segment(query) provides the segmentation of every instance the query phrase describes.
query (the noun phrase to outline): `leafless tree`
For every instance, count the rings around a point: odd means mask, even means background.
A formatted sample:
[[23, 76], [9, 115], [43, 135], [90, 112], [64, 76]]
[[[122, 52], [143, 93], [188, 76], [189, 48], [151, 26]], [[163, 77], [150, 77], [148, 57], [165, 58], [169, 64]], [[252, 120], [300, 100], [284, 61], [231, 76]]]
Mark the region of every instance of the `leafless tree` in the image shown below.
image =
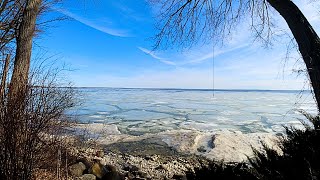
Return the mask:
[[21, 12], [16, 0], [1, 0], [0, 3], [0, 48], [1, 56], [6, 53], [9, 49], [8, 45], [14, 40], [15, 36], [15, 30], [18, 24], [20, 17]]
[[[10, 79], [10, 84], [13, 84], [10, 87], [10, 93], [13, 99], [16, 94], [25, 89], [27, 84], [30, 65], [31, 53], [33, 44], [33, 40], [36, 34], [40, 31], [40, 27], [48, 23], [46, 22], [38, 22], [40, 15], [50, 10], [49, 7], [61, 1], [59, 0], [0, 0], [0, 58], [5, 59], [9, 55], [14, 58], [13, 62], [13, 68], [12, 75]], [[60, 20], [61, 18], [47, 20], [50, 22], [56, 20]]]
[[250, 24], [255, 36], [268, 44], [273, 34], [273, 28], [274, 24], [271, 15], [272, 11], [277, 12], [284, 18], [292, 33], [298, 45], [299, 51], [306, 66], [306, 70], [310, 80], [310, 83], [313, 89], [315, 100], [320, 111], [320, 41], [319, 37], [304, 15], [292, 0], [287, 0], [159, 0], [150, 0], [151, 4], [156, 6], [159, 11], [158, 18], [159, 16], [159, 32], [156, 36], [156, 40], [155, 47], [166, 47], [170, 45], [178, 45], [184, 47], [189, 47], [200, 40], [207, 41], [218, 41], [224, 39], [236, 26], [240, 22], [247, 18], [251, 20]]
[[[65, 114], [66, 110], [75, 104], [73, 97], [74, 93], [74, 89], [68, 84], [62, 84], [59, 78], [60, 70], [51, 68], [46, 70], [45, 66], [41, 66], [32, 71], [29, 77], [27, 88], [25, 92], [21, 97], [17, 97], [14, 105], [9, 104], [8, 88], [7, 87], [0, 106], [0, 179], [30, 179], [34, 169], [40, 166], [45, 162], [50, 163], [44, 159], [51, 156], [55, 153], [57, 149], [52, 149], [59, 146], [58, 138], [66, 125], [68, 125], [68, 118]], [[10, 106], [24, 106], [24, 110], [16, 111], [13, 115], [11, 109], [16, 108]]]
[[[0, 98], [0, 179], [30, 179], [34, 169], [39, 166], [44, 159], [48, 159], [50, 155], [54, 152], [53, 147], [58, 147], [56, 136], [67, 123], [67, 118], [63, 112], [74, 105], [73, 98], [73, 89], [67, 84], [61, 84], [57, 78], [61, 73], [55, 69], [47, 69], [40, 63], [30, 74], [30, 69], [33, 40], [35, 36], [39, 31], [39, 23], [43, 25], [46, 22], [37, 22], [40, 16], [43, 12], [48, 11], [48, 7], [54, 3], [58, 2], [58, 0], [0, 0], [0, 57], [4, 60], [2, 68], [0, 72], [1, 77]], [[10, 59], [13, 64], [10, 66]]]
[[[22, 95], [24, 95], [28, 84], [28, 78], [30, 66], [30, 62], [33, 42], [33, 38], [35, 33], [36, 23], [37, 18], [39, 14], [41, 5], [43, 0], [27, 0], [22, 2], [22, 14], [21, 21], [19, 25], [18, 29], [16, 29], [16, 47], [14, 65], [13, 71], [10, 83], [9, 92], [9, 105], [16, 103], [16, 98], [23, 98]], [[13, 110], [18, 110], [18, 112], [20, 108], [24, 109], [23, 105], [21, 103], [22, 107], [17, 107]], [[11, 112], [14, 113], [16, 112]]]

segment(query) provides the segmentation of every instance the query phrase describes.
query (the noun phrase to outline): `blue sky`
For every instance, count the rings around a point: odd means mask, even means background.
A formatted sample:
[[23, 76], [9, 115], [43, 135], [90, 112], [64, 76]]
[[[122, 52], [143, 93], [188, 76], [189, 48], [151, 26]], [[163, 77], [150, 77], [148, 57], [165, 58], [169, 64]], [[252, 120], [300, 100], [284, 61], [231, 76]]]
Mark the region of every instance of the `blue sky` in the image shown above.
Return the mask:
[[[302, 64], [295, 62], [298, 55], [294, 50], [289, 56], [293, 57], [285, 62], [287, 38], [282, 36], [276, 40], [271, 48], [264, 48], [261, 43], [254, 42], [247, 23], [245, 22], [236, 27], [233, 35], [224, 46], [215, 47], [213, 55], [212, 44], [197, 45], [187, 50], [176, 49], [172, 47], [168, 50], [151, 51], [153, 42], [151, 38], [156, 32], [154, 25], [154, 9], [146, 4], [144, 0], [135, 1], [131, 0], [92, 0], [88, 1], [65, 2], [55, 7], [51, 13], [43, 17], [45, 19], [62, 15], [69, 17], [69, 20], [62, 21], [53, 23], [36, 41], [37, 47], [36, 54], [39, 49], [46, 52], [47, 56], [53, 56], [58, 59], [59, 64], [65, 63], [72, 71], [66, 73], [75, 86], [98, 87], [139, 87], [162, 88], [213, 88], [213, 71], [212, 66], [213, 56], [215, 61], [214, 74], [214, 88], [231, 89], [304, 89], [306, 77], [296, 75], [292, 70], [300, 68]], [[319, 17], [317, 4], [311, 4], [306, 1], [295, 1], [317, 31], [320, 26], [317, 20]], [[279, 15], [275, 14], [274, 18], [279, 25], [277, 29], [287, 31], [287, 27]]]

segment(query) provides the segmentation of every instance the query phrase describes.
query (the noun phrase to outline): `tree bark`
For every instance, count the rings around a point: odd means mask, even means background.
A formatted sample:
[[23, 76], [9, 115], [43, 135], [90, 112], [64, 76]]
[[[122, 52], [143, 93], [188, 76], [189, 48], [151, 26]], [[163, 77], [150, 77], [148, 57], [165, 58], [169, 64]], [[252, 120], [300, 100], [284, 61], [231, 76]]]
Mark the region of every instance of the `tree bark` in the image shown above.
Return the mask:
[[42, 3], [42, 0], [26, 0], [26, 5], [22, 17], [22, 21], [20, 25], [17, 33], [16, 42], [16, 53], [14, 63], [14, 67], [9, 90], [9, 99], [17, 97], [21, 98], [21, 93], [23, 94], [28, 84], [28, 78], [30, 66], [30, 62], [32, 47], [33, 35], [34, 37], [37, 15], [38, 17], [40, 7]]
[[282, 17], [284, 18], [293, 34], [298, 46], [303, 59], [306, 66], [312, 88], [313, 88], [314, 95], [318, 109], [318, 113], [320, 110], [320, 41], [319, 37], [311, 25], [303, 14], [295, 4], [290, 0], [267, 0], [270, 5], [279, 12]]
[[0, 102], [1, 104], [5, 93], [7, 79], [7, 75], [9, 70], [10, 56], [11, 58], [10, 54], [7, 54], [6, 56], [4, 65], [1, 79], [0, 92]]
[[[4, 172], [5, 179], [30, 179], [31, 173], [25, 169], [25, 162], [23, 158], [26, 152], [26, 139], [25, 134], [29, 132], [26, 130], [28, 126], [26, 116], [26, 99], [28, 90], [29, 76], [30, 62], [32, 49], [33, 39], [35, 32], [36, 22], [39, 12], [40, 7], [42, 4], [42, 0], [22, 0], [24, 8], [18, 30], [16, 30], [16, 48], [13, 71], [9, 87], [8, 98], [7, 111], [5, 120], [3, 124], [4, 129], [11, 129], [4, 132], [5, 144], [4, 154], [8, 156], [4, 156], [5, 163], [9, 165], [3, 170]], [[12, 149], [8, 149], [8, 144], [11, 144]]]

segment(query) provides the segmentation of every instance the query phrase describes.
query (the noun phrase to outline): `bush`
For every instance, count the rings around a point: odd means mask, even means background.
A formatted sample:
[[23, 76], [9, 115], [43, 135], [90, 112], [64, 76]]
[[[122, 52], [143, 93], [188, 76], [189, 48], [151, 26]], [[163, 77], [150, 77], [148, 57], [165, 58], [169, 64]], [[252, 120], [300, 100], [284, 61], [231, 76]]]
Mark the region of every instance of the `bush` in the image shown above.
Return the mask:
[[282, 150], [282, 154], [277, 154], [279, 153], [263, 144], [263, 151], [260, 151], [253, 149], [255, 157], [249, 159], [249, 163], [238, 163], [228, 164], [211, 162], [208, 166], [202, 166], [201, 168], [195, 169], [195, 172], [187, 172], [187, 179], [232, 179], [239, 180], [244, 179], [249, 180], [253, 179], [276, 180], [286, 180], [301, 179], [305, 180], [310, 179], [315, 180], [320, 178], [320, 119], [318, 115], [314, 117], [305, 113], [303, 113], [311, 123], [310, 124], [312, 125], [304, 124], [305, 128], [304, 130], [298, 129], [291, 127], [286, 127], [286, 136], [280, 139], [279, 146]]
[[195, 169], [195, 172], [187, 172], [187, 179], [194, 180], [205, 180], [209, 179], [226, 180], [228, 179], [233, 180], [252, 180], [256, 179], [254, 175], [250, 171], [250, 169], [247, 164], [243, 163], [236, 163], [226, 164], [222, 162], [220, 163], [214, 162], [210, 162], [209, 165], [203, 165], [202, 167], [198, 168]]
[[59, 137], [56, 135], [60, 134], [64, 126], [68, 125], [68, 118], [64, 115], [64, 111], [74, 105], [73, 96], [75, 91], [70, 86], [62, 87], [58, 77], [59, 70], [50, 68], [46, 70], [45, 66], [40, 66], [30, 74], [29, 83], [25, 91], [15, 95], [13, 103], [9, 101], [10, 98], [8, 94], [9, 88], [6, 87], [0, 103], [0, 179], [30, 179], [35, 168], [40, 168], [46, 163], [53, 163], [48, 161], [58, 157], [58, 149], [61, 147]]
[[286, 127], [286, 131], [287, 137], [282, 138], [279, 144], [283, 153], [284, 154], [280, 155], [275, 151], [265, 146], [264, 147], [264, 152], [260, 152], [255, 149], [255, 158], [249, 160], [254, 169], [258, 172], [259, 178], [266, 179], [320, 179], [320, 130], [318, 125], [319, 123], [319, 116], [313, 117], [305, 113], [304, 113], [307, 118], [311, 122], [312, 126], [304, 124], [305, 128], [304, 130]]

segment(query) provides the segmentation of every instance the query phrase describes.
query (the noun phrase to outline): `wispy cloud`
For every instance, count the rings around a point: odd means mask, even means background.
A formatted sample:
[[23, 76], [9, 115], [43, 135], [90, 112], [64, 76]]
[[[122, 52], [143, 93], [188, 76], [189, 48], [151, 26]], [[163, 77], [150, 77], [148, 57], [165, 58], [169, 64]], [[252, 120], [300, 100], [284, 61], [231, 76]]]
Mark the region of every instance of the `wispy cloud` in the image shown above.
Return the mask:
[[78, 15], [64, 9], [59, 9], [55, 8], [53, 9], [77, 21], [85, 25], [95, 29], [102, 32], [113, 36], [124, 37], [129, 37], [130, 35], [127, 30], [113, 28], [105, 26], [99, 25], [93, 21], [82, 17]]
[[198, 64], [208, 60], [209, 59], [240, 49], [243, 48], [250, 46], [247, 44], [244, 44], [234, 47], [222, 49], [219, 49], [215, 51], [211, 48], [210, 48], [205, 51], [200, 51], [200, 53], [198, 48], [197, 48], [188, 52], [185, 54], [174, 54], [170, 56], [172, 56], [170, 59], [174, 59], [172, 57], [175, 59], [181, 59], [174, 62], [169, 60], [168, 58], [161, 57], [154, 52], [145, 48], [139, 47], [138, 48], [145, 53], [165, 64], [178, 66], [182, 66], [192, 64]]
[[139, 47], [137, 48], [139, 49], [143, 52], [149, 55], [155, 59], [156, 59], [165, 64], [170, 65], [174, 65], [174, 66], [177, 64], [171, 61], [169, 61], [164, 58], [158, 56], [152, 51], [145, 48]]
[[122, 16], [123, 16], [128, 19], [136, 21], [146, 21], [147, 19], [142, 15], [138, 12], [132, 8], [131, 8], [127, 5], [126, 4], [126, 3], [119, 1], [112, 1], [113, 5], [121, 12]]

